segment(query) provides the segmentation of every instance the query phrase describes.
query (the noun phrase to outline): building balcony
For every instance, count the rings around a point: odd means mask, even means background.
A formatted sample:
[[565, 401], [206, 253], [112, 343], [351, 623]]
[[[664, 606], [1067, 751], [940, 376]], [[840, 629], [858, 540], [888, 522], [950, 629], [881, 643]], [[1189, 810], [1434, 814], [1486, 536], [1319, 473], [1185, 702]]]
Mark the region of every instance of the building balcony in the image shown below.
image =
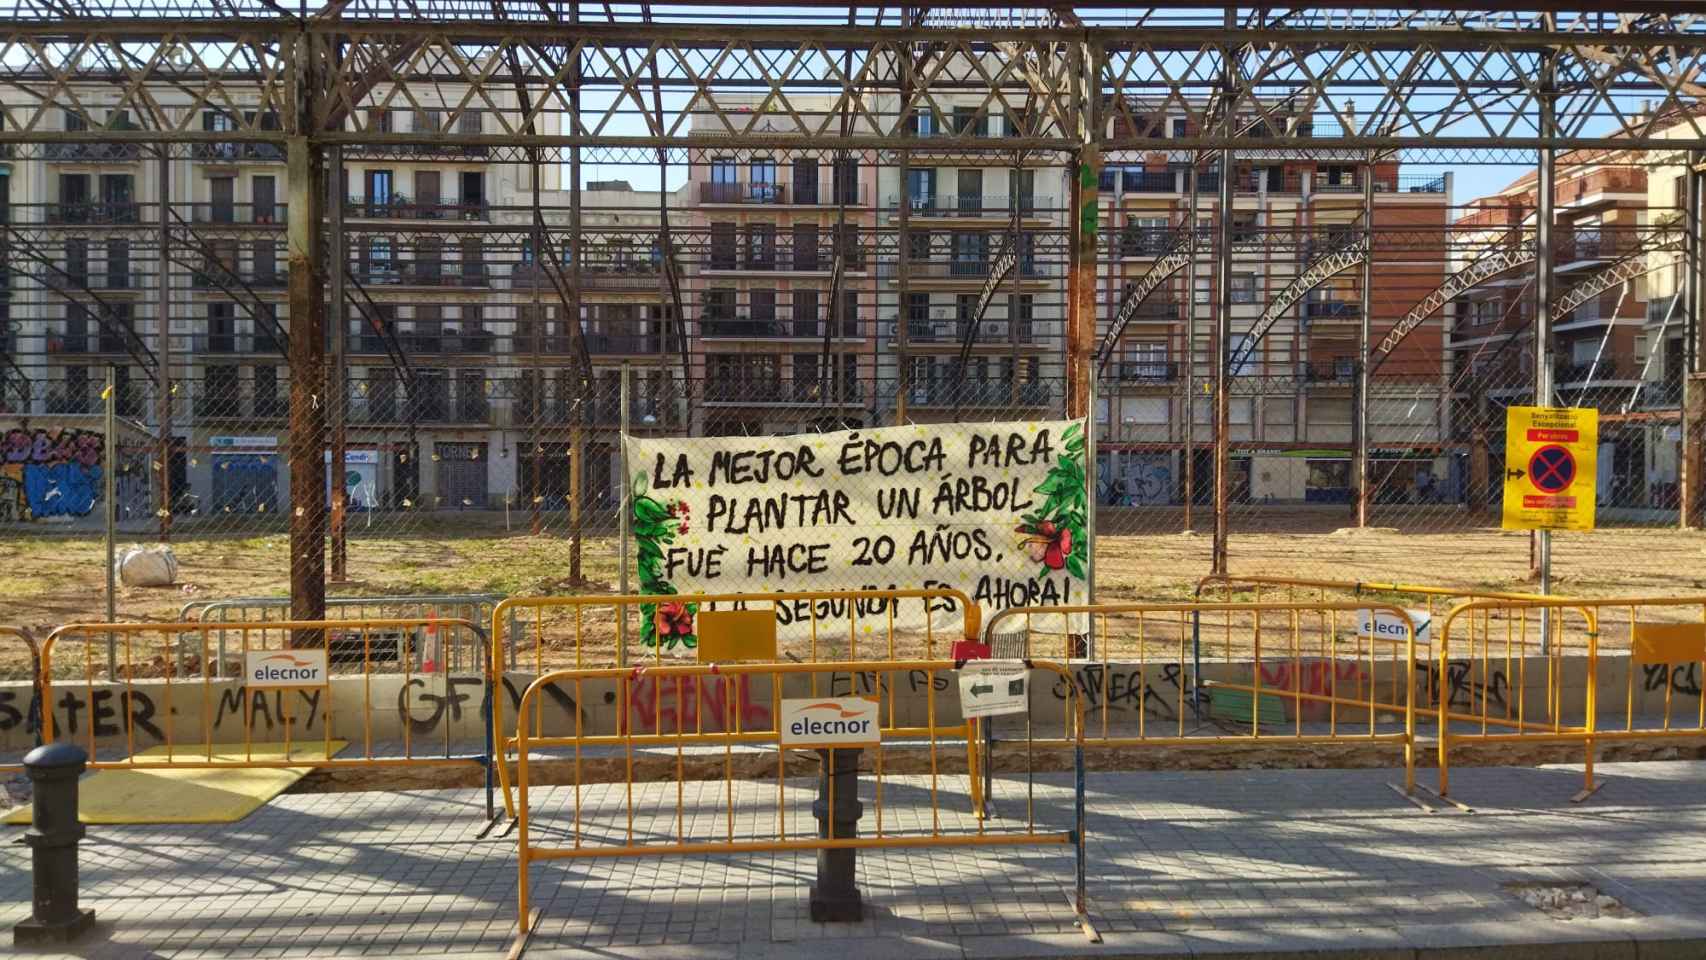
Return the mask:
[[225, 355], [258, 353], [273, 354], [280, 352], [275, 341], [270, 336], [263, 334], [252, 335], [233, 333], [199, 333], [189, 337], [191, 353], [198, 355]]
[[1304, 316], [1306, 324], [1341, 321], [1358, 321], [1361, 316], [1360, 303], [1340, 300], [1311, 300], [1304, 303]]
[[387, 264], [379, 263], [358, 264], [353, 272], [357, 280], [365, 286], [386, 286], [452, 288], [482, 288], [489, 285], [487, 272], [477, 266], [465, 268], [460, 264], [429, 264], [417, 262], [404, 261]]
[[[994, 257], [986, 259], [949, 259], [909, 260], [907, 266], [910, 280], [937, 280], [982, 281], [990, 276], [995, 262]], [[1033, 260], [1022, 261], [1016, 266], [1021, 279], [1042, 279], [1051, 276], [1050, 265]]]
[[149, 286], [152, 275], [138, 270], [117, 269], [109, 270], [91, 270], [76, 268], [62, 268], [65, 272], [43, 270], [40, 275], [44, 285], [56, 289], [66, 288], [96, 290], [107, 292], [142, 291]]
[[1347, 359], [1308, 361], [1300, 367], [1301, 379], [1307, 384], [1348, 386], [1357, 380], [1357, 371], [1355, 361]]
[[489, 207], [482, 199], [463, 203], [445, 203], [436, 198], [420, 200], [398, 194], [385, 198], [347, 197], [345, 203], [345, 217], [359, 219], [434, 220], [487, 221], [490, 217]]
[[182, 211], [187, 206], [190, 222], [200, 224], [283, 225], [286, 221], [287, 207], [283, 204], [191, 203], [187, 204], [173, 204], [174, 208]]
[[1120, 230], [1117, 237], [1118, 256], [1124, 259], [1151, 259], [1164, 256], [1174, 248], [1185, 234], [1183, 230], [1175, 228], [1154, 228], [1128, 227]]
[[[1035, 218], [1056, 207], [1055, 198], [1021, 194], [1016, 198], [1003, 195], [976, 194], [909, 195], [908, 208], [910, 218], [936, 219], [941, 218], [984, 218], [998, 220], [1010, 219], [1014, 211], [1012, 205], [1016, 201], [1020, 217]], [[897, 210], [902, 199], [899, 194], [891, 194], [885, 207], [890, 210]]]
[[1175, 361], [1118, 361], [1112, 365], [1111, 373], [1121, 384], [1166, 384], [1176, 382], [1179, 378], [1180, 364]]
[[825, 190], [816, 186], [786, 183], [748, 182], [700, 182], [698, 186], [698, 200], [701, 205], [837, 206], [842, 204], [861, 207], [870, 205], [868, 187], [863, 183]]
[[44, 212], [44, 222], [53, 224], [121, 225], [142, 223], [140, 203], [125, 201], [113, 202], [93, 201], [72, 201], [46, 205]]
[[1172, 170], [1136, 170], [1105, 167], [1101, 172], [1099, 188], [1104, 193], [1135, 193], [1168, 194], [1180, 192], [1179, 176]]
[[127, 163], [139, 161], [142, 156], [142, 145], [137, 143], [83, 141], [70, 143], [47, 143], [43, 145], [43, 158], [50, 162], [96, 163]]
[[833, 383], [828, 378], [815, 380], [737, 380], [708, 378], [704, 385], [704, 399], [706, 403], [739, 405], [752, 404], [774, 404], [805, 405], [822, 404], [826, 399], [833, 404], [847, 405], [863, 403], [864, 393], [863, 384], [858, 380]]
[[594, 332], [583, 333], [589, 354], [603, 356], [644, 356], [657, 355], [663, 351], [666, 339], [660, 334], [617, 334]]
[[1560, 363], [1554, 366], [1554, 386], [1559, 387], [1592, 383], [1603, 385], [1609, 382], [1621, 382], [1635, 380], [1640, 374], [1638, 369], [1632, 371], [1623, 367], [1612, 357], [1608, 355], [1597, 363]]
[[[700, 320], [700, 335], [705, 338], [724, 339], [821, 339], [824, 334], [824, 323], [818, 320], [752, 319], [741, 317], [707, 317]], [[855, 339], [859, 337], [857, 320], [849, 320], [841, 325], [842, 329], [834, 335], [839, 339]]]
[[1039, 382], [1019, 383], [970, 380], [934, 380], [909, 385], [907, 395], [909, 403], [917, 406], [966, 407], [1048, 407], [1054, 401], [1054, 393], [1049, 384]]
[[239, 142], [215, 142], [211, 143], [198, 143], [193, 146], [193, 156], [197, 161], [214, 164], [233, 164], [247, 162], [284, 162], [286, 158], [285, 149], [274, 144]]

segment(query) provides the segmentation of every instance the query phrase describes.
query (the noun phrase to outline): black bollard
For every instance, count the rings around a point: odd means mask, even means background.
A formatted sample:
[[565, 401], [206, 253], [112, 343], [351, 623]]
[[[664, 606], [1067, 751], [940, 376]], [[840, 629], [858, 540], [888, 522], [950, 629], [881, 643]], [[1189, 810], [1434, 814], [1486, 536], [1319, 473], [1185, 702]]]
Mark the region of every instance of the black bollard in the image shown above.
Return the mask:
[[69, 743], [54, 743], [34, 748], [23, 760], [32, 786], [32, 825], [22, 840], [32, 848], [33, 897], [32, 916], [14, 926], [14, 946], [30, 946], [66, 943], [78, 937], [93, 925], [95, 913], [78, 907], [78, 844], [85, 831], [78, 817], [78, 783], [87, 763], [86, 751]]
[[[862, 805], [858, 798], [858, 765], [862, 750], [858, 748], [818, 749], [821, 766], [817, 798], [812, 807], [820, 838], [853, 838], [858, 836], [858, 822], [862, 814]], [[862, 896], [855, 884], [857, 850], [853, 848], [833, 848], [818, 850], [816, 880], [809, 890], [810, 917], [815, 922], [856, 922], [862, 919]], [[834, 809], [830, 809], [830, 788], [833, 781]]]

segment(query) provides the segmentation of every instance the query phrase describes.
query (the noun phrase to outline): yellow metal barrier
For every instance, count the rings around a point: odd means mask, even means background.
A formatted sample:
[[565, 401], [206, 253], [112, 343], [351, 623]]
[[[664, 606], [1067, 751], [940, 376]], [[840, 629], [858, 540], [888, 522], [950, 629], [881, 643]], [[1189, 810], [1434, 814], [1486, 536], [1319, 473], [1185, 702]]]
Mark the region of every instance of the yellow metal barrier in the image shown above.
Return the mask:
[[[493, 701], [494, 678], [488, 662], [476, 665], [481, 673], [459, 676], [421, 670], [421, 652], [430, 641], [464, 633], [472, 650], [489, 651], [482, 628], [466, 620], [442, 618], [243, 623], [93, 623], [65, 625], [53, 631], [41, 647], [40, 677], [44, 739], [55, 739], [62, 714], [65, 738], [87, 745], [91, 768], [316, 768], [470, 765], [485, 767], [489, 813], [491, 808], [490, 713], [482, 705]], [[270, 657], [286, 670], [267, 682], [248, 677], [248, 654], [270, 652]], [[230, 662], [217, 664], [220, 633], [237, 637]], [[359, 719], [346, 727], [340, 707], [352, 700]], [[359, 745], [359, 756], [339, 756], [344, 745]], [[478, 741], [477, 752], [458, 752], [458, 746]], [[55, 689], [67, 691], [63, 702], [55, 702]]]
[[[784, 618], [806, 636], [741, 659], [757, 662], [793, 661], [922, 660], [964, 656], [962, 644], [979, 641], [981, 610], [962, 591], [946, 588], [843, 591], [507, 598], [491, 612], [491, 662], [503, 663], [506, 649], [522, 663], [521, 634], [531, 638], [533, 676], [558, 668], [624, 667], [638, 661], [658, 666], [683, 662], [683, 657], [666, 654], [661, 646], [632, 649], [641, 633], [636, 622], [640, 616], [664, 617], [673, 630], [694, 629], [705, 611], [743, 610], [758, 617], [746, 627], [756, 633]], [[722, 743], [716, 712], [707, 713], [703, 692], [690, 684], [682, 697], [661, 689], [631, 707], [654, 729], [661, 729], [667, 716], [691, 715], [695, 736], [710, 744]], [[517, 815], [510, 778], [514, 741], [505, 735], [504, 696], [494, 698], [494, 739], [492, 747], [507, 814]], [[902, 601], [927, 605], [923, 630], [896, 630], [896, 614]], [[901, 733], [891, 716], [885, 733]], [[973, 750], [968, 762], [978, 762]]]
[[[1706, 596], [1667, 598], [1484, 600], [1460, 604], [1445, 617], [1438, 634], [1438, 655], [1431, 692], [1441, 716], [1438, 742], [1439, 794], [1448, 794], [1451, 751], [1484, 744], [1581, 743], [1584, 751], [1584, 784], [1577, 801], [1598, 789], [1594, 777], [1595, 745], [1609, 742], [1706, 737], [1706, 699], [1701, 696], [1700, 678], [1706, 674]], [[1679, 713], [1678, 702], [1685, 697], [1695, 701]]]
[[[41, 740], [40, 710], [41, 700], [39, 648], [31, 632], [21, 627], [0, 625], [0, 642], [7, 646], [19, 645], [27, 655], [29, 688], [28, 696], [8, 706], [7, 712], [16, 715], [16, 727], [27, 733], [33, 732], [32, 745], [39, 745]], [[0, 773], [20, 772], [23, 768], [21, 760], [26, 749], [19, 752], [17, 762], [0, 761]]]
[[[1028, 768], [1023, 775], [1024, 815], [989, 820], [949, 808], [941, 801], [951, 793], [971, 793], [977, 771], [947, 772], [942, 757], [966, 745], [967, 723], [941, 721], [958, 695], [953, 684], [939, 697], [931, 683], [922, 720], [904, 728], [892, 722], [897, 709], [898, 678], [914, 672], [952, 675], [956, 661], [918, 660], [663, 666], [558, 670], [533, 680], [520, 700], [515, 735], [517, 749], [518, 939], [509, 956], [518, 956], [538, 919], [529, 901], [529, 869], [537, 860], [728, 854], [747, 852], [885, 848], [991, 847], [1036, 844], [1074, 846], [1077, 863], [1073, 913], [1088, 936], [1100, 940], [1088, 922], [1085, 892], [1083, 708], [1077, 695], [1069, 696], [1074, 764], [1071, 822], [1043, 823], [1056, 803], [1039, 803], [1034, 775]], [[789, 769], [790, 751], [817, 752], [825, 766], [826, 809], [834, 820], [836, 747], [783, 744], [784, 697], [817, 697], [815, 678], [876, 674], [875, 710], [890, 715], [890, 726], [866, 748], [875, 754], [857, 762], [875, 795], [853, 837], [831, 826], [821, 834], [812, 813], [812, 790], [799, 783], [802, 771]], [[672, 730], [639, 735], [622, 724], [620, 705], [637, 699], [642, 680], [682, 687], [751, 687], [766, 709], [750, 715], [725, 696], [724, 730], [711, 736], [693, 729], [679, 712]], [[619, 704], [615, 717], [577, 712], [555, 736], [538, 730], [527, 715], [551, 688], [568, 685], [577, 703], [606, 701]], [[572, 785], [540, 808], [561, 812], [562, 819], [539, 831], [530, 770], [551, 749], [569, 752]], [[721, 759], [722, 778], [690, 782], [684, 750], [714, 744]], [[673, 774], [639, 776], [635, 750], [649, 746], [674, 746]], [[590, 759], [622, 759], [623, 775], [613, 783], [588, 782]], [[1065, 682], [1069, 672], [1057, 663], [1030, 662], [1032, 676]], [[759, 761], [747, 773], [774, 769], [774, 782], [740, 775], [736, 752]], [[535, 840], [537, 832], [558, 842], [554, 845]]]
[[[1265, 741], [1310, 744], [1356, 741], [1400, 745], [1404, 751], [1407, 793], [1415, 784], [1418, 663], [1414, 622], [1401, 606], [1371, 601], [1356, 603], [1123, 603], [1007, 609], [991, 617], [985, 633], [997, 656], [1059, 656], [1070, 660], [1071, 684], [1080, 692], [1090, 719], [1085, 744], [1117, 748], [1142, 746], [1209, 747]], [[1355, 620], [1359, 615], [1381, 616], [1389, 628], [1387, 637], [1361, 637]], [[1225, 734], [1225, 724], [1248, 725], [1248, 733]], [[1004, 645], [1000, 637], [1022, 635], [1022, 640]]]
[[[1250, 591], [1254, 602], [1273, 601], [1330, 603], [1366, 599], [1398, 604], [1423, 603], [1430, 622], [1442, 616], [1458, 603], [1480, 599], [1546, 600], [1546, 596], [1528, 593], [1463, 589], [1436, 585], [1367, 581], [1345, 581], [1299, 578], [1210, 574], [1200, 579], [1196, 585], [1195, 596], [1198, 600], [1214, 601], [1215, 597], [1204, 595], [1213, 592], [1219, 594], [1219, 602], [1230, 603], [1239, 592]], [[1417, 639], [1418, 647], [1431, 651], [1431, 633], [1418, 624], [1423, 633]]]

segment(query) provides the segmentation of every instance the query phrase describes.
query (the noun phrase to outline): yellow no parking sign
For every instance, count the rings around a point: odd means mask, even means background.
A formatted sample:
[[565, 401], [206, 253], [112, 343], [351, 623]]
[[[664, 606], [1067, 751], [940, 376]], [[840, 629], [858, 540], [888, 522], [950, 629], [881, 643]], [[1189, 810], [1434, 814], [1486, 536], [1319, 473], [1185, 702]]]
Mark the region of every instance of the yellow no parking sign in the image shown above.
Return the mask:
[[1590, 408], [1542, 407], [1507, 407], [1506, 452], [1502, 527], [1506, 529], [1546, 529], [1591, 530], [1595, 522], [1598, 431], [1598, 410]]

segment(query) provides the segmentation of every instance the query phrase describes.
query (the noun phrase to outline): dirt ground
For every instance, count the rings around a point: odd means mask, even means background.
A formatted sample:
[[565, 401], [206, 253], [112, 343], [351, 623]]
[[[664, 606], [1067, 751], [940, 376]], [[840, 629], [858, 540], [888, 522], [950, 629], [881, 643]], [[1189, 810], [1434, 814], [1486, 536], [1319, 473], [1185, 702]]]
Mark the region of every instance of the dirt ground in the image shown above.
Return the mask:
[[[1405, 524], [1346, 531], [1344, 509], [1234, 512], [1230, 542], [1231, 571], [1242, 575], [1420, 583], [1464, 590], [1531, 590], [1528, 534], [1501, 530], [1453, 511], [1421, 512], [1411, 508], [1403, 517], [1374, 519]], [[330, 593], [344, 596], [473, 593], [531, 596], [614, 592], [618, 581], [616, 539], [606, 533], [585, 537], [582, 554], [583, 586], [570, 581], [571, 540], [558, 531], [539, 536], [502, 534], [502, 520], [460, 513], [422, 524], [405, 535], [352, 537], [349, 548], [350, 582], [333, 586]], [[1706, 595], [1706, 534], [1668, 529], [1633, 527], [1554, 535], [1554, 592], [1581, 596]], [[1207, 511], [1197, 511], [1198, 530], [1183, 533], [1180, 510], [1103, 511], [1095, 554], [1099, 601], [1181, 601], [1190, 599], [1197, 580], [1210, 570], [1211, 539]], [[0, 624], [23, 626], [41, 636], [61, 623], [104, 620], [104, 545], [98, 536], [18, 535], [11, 530], [0, 542]], [[176, 587], [159, 589], [120, 587], [116, 603], [119, 620], [167, 622], [189, 601], [242, 596], [281, 596], [288, 592], [288, 538], [282, 533], [250, 537], [210, 536], [186, 529], [172, 540], [181, 569]], [[557, 615], [541, 628], [547, 664], [562, 663], [572, 642], [572, 623]], [[0, 669], [11, 675], [24, 661], [22, 650], [0, 639]], [[582, 623], [589, 636], [609, 631], [609, 615]]]

